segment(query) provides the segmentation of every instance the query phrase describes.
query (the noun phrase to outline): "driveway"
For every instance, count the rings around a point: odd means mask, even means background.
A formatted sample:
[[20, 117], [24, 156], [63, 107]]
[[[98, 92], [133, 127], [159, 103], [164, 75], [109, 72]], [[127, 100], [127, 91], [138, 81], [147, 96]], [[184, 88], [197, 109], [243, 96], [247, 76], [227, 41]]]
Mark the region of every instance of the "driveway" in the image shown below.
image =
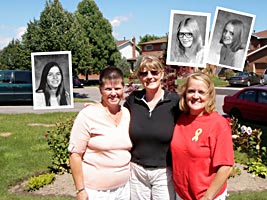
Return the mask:
[[[84, 107], [84, 103], [82, 102], [75, 102], [74, 104], [74, 108], [57, 109], [41, 110], [33, 110], [33, 106], [31, 105], [0, 105], [0, 113], [12, 114], [13, 113], [35, 113], [39, 114], [42, 113], [63, 112], [78, 112]], [[85, 87], [83, 88], [75, 88], [73, 89], [74, 97], [77, 98], [82, 99], [86, 101], [99, 101], [101, 100], [100, 93], [98, 87]], [[233, 89], [225, 88], [216, 88], [217, 92], [216, 99], [216, 108], [219, 113], [223, 115], [225, 114], [222, 110], [223, 100], [225, 95], [230, 93], [231, 94], [234, 92]], [[226, 92], [227, 89], [230, 92]]]

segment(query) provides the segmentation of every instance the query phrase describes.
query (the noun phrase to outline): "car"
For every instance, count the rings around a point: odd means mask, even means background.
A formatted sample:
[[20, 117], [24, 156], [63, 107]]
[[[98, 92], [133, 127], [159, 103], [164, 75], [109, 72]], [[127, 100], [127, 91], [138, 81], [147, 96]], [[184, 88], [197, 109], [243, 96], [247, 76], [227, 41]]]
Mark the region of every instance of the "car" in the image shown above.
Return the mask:
[[266, 123], [267, 121], [267, 87], [265, 86], [250, 86], [252, 87], [247, 87], [240, 90], [232, 95], [228, 95], [224, 97], [224, 103], [222, 107], [223, 112], [231, 116], [232, 117], [238, 118], [240, 120], [245, 120], [249, 121], [262, 122]]
[[228, 81], [231, 86], [238, 85], [249, 86], [257, 84], [259, 84], [263, 85], [264, 83], [264, 79], [259, 75], [253, 72], [238, 72], [238, 73], [231, 77], [230, 77]]
[[84, 85], [77, 76], [73, 76], [73, 87], [76, 88], [83, 88]]
[[264, 71], [263, 75], [264, 83], [266, 86], [267, 84], [267, 67]]
[[31, 102], [33, 101], [32, 84], [32, 72], [27, 70], [0, 70], [0, 102], [19, 102], [17, 101], [23, 102], [27, 102], [25, 101]]

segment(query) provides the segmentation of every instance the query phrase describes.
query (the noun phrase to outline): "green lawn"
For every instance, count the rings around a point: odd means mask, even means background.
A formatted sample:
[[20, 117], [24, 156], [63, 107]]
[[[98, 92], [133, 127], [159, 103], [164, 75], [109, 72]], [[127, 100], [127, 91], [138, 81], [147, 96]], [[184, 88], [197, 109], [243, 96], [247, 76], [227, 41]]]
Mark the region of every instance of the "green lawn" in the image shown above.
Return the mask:
[[[45, 135], [48, 130], [54, 129], [45, 125], [51, 125], [57, 122], [66, 120], [70, 117], [74, 117], [77, 113], [75, 112], [63, 113], [29, 114], [0, 114], [0, 165], [1, 169], [0, 178], [0, 200], [70, 200], [73, 198], [45, 197], [40, 197], [28, 195], [10, 194], [8, 191], [9, 186], [13, 185], [32, 176], [43, 172], [48, 171], [48, 167], [51, 163], [50, 154]], [[231, 194], [229, 199], [234, 200], [243, 199], [241, 200], [251, 199], [249, 200], [257, 199], [262, 200], [267, 199], [267, 191], [265, 192], [254, 192], [238, 194]], [[267, 140], [266, 133], [265, 134], [264, 140]]]
[[77, 113], [63, 113], [31, 114], [0, 114], [0, 155], [0, 164], [1, 168], [0, 179], [0, 200], [31, 200], [44, 199], [63, 200], [68, 198], [47, 198], [49, 197], [42, 198], [38, 197], [17, 195], [8, 193], [8, 186], [17, 184], [17, 183], [38, 173], [48, 171], [48, 167], [51, 163], [49, 151], [45, 135], [47, 131], [53, 128], [44, 126], [54, 124], [59, 121], [63, 121], [69, 117], [74, 115]]

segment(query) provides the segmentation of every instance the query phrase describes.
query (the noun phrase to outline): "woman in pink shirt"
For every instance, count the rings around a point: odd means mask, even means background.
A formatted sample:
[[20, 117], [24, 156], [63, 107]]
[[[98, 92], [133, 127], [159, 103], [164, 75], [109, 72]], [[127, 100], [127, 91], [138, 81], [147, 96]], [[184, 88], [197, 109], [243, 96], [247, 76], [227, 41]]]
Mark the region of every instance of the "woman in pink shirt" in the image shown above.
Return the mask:
[[70, 141], [68, 149], [70, 153], [70, 165], [76, 189], [77, 200], [95, 200], [99, 199], [120, 200], [130, 200], [130, 195], [129, 181], [130, 175], [130, 162], [131, 156], [129, 151], [132, 146], [129, 136], [129, 127], [130, 115], [128, 109], [120, 106], [120, 102], [123, 97], [123, 91], [124, 85], [122, 72], [119, 68], [113, 67], [107, 67], [100, 73], [100, 92], [102, 96], [101, 102], [89, 105], [80, 111], [73, 125], [70, 137]]

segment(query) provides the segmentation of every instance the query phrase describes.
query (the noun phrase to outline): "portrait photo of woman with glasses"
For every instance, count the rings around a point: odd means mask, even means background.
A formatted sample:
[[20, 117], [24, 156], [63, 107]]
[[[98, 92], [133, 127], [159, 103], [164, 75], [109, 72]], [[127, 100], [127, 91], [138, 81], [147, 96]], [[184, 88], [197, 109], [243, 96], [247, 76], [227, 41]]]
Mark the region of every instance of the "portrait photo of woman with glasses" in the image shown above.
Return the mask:
[[172, 11], [171, 14], [170, 26], [171, 30], [170, 32], [169, 39], [167, 58], [167, 64], [173, 64], [175, 65], [203, 67], [205, 63], [204, 61], [205, 57], [205, 44], [207, 41], [206, 33], [208, 33], [207, 28], [209, 24], [209, 14], [201, 15], [188, 14], [184, 12], [180, 13], [179, 11]]

